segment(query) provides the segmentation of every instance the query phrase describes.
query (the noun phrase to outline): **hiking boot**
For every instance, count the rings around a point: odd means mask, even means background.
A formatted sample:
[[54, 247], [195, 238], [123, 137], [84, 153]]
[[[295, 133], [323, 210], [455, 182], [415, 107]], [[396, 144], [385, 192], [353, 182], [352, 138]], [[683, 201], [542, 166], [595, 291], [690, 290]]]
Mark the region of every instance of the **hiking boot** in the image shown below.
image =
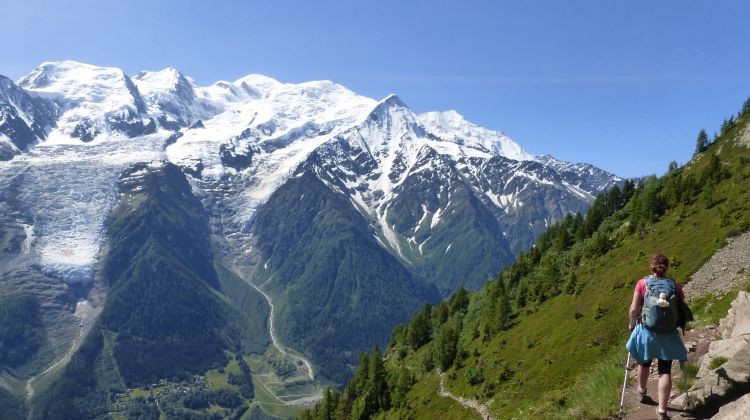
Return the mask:
[[640, 398], [640, 402], [643, 403], [647, 403], [651, 401], [647, 394], [647, 390], [641, 388], [639, 384], [637, 387], [637, 391]]
[[656, 410], [657, 418], [660, 420], [666, 420], [670, 419], [669, 414], [668, 416], [668, 412], [669, 411], [661, 409], [657, 404]]

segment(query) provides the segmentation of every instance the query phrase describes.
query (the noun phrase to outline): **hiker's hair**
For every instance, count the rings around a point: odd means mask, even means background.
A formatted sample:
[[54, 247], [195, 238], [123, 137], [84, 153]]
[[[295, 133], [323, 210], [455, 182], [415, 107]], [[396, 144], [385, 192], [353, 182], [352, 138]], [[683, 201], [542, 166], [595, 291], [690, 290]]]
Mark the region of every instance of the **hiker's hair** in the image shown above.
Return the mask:
[[669, 259], [665, 255], [657, 253], [651, 258], [650, 267], [651, 271], [658, 276], [661, 277], [665, 275], [669, 267]]

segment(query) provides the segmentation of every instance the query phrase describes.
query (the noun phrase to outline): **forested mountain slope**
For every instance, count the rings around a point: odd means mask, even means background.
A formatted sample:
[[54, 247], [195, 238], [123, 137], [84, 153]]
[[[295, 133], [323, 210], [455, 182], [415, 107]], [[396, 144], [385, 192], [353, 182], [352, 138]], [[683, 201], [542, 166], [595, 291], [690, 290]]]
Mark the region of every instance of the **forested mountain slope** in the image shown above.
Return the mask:
[[444, 385], [454, 395], [481, 403], [496, 418], [537, 418], [544, 416], [579, 418], [604, 417], [616, 412], [627, 328], [626, 315], [635, 282], [648, 272], [648, 257], [657, 251], [669, 255], [672, 261], [671, 276], [684, 283], [728, 238], [750, 228], [750, 100], [736, 117], [725, 120], [720, 134], [712, 142], [701, 132], [693, 159], [682, 167], [673, 162], [665, 175], [628, 183], [599, 196], [585, 217], [570, 216], [549, 228], [530, 251], [521, 254], [515, 263], [475, 293], [460, 290], [449, 299], [435, 306], [427, 304], [408, 324], [394, 329], [388, 349], [362, 356], [356, 377], [340, 392], [330, 391], [322, 402], [302, 418], [459, 418], [473, 412], [455, 401], [438, 395], [441, 382], [439, 372], [445, 372]]
[[97, 418], [111, 412], [117, 396], [132, 388], [147, 387], [165, 378], [176, 381], [189, 379], [210, 369], [224, 366], [227, 362], [226, 351], [241, 352], [262, 351], [270, 341], [264, 322], [267, 310], [261, 297], [244, 295], [237, 293], [232, 300], [225, 295], [227, 287], [240, 288], [221, 279], [214, 266], [207, 221], [200, 202], [192, 193], [183, 173], [173, 164], [161, 162], [134, 165], [124, 172], [119, 182], [121, 201], [111, 218], [108, 242], [111, 250], [103, 262], [102, 279], [110, 289], [102, 312], [69, 363], [59, 372], [46, 379], [31, 401], [30, 417], [49, 419]]

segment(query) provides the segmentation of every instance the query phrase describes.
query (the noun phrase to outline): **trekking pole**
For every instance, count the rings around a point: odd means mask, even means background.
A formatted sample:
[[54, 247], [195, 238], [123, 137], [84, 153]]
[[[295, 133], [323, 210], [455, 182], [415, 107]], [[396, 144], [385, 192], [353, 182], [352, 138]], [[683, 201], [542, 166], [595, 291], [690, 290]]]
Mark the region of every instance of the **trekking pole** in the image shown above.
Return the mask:
[[622, 418], [622, 412], [624, 403], [624, 399], [627, 382], [630, 360], [630, 353], [628, 352], [627, 358], [625, 366], [625, 371], [623, 384], [620, 405], [619, 414], [618, 418]]

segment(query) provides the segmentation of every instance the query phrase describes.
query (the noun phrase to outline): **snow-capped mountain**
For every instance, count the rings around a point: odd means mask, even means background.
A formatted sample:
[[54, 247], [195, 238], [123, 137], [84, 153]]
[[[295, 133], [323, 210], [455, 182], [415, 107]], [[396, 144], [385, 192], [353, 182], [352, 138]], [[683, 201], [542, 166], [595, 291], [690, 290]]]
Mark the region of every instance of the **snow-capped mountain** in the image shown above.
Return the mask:
[[[209, 226], [216, 258], [242, 278], [255, 284], [275, 301], [276, 330], [282, 339], [313, 359], [327, 377], [342, 381], [348, 374], [345, 367], [360, 351], [385, 342], [394, 323], [406, 320], [422, 302], [441, 298], [463, 285], [473, 289], [495, 275], [551, 223], [570, 213], [584, 212], [596, 195], [621, 181], [618, 177], [590, 165], [561, 162], [549, 156], [533, 156], [504, 134], [474, 125], [455, 111], [416, 114], [395, 94], [378, 101], [331, 82], [283, 83], [261, 75], [249, 75], [232, 82], [222, 81], [203, 87], [174, 68], [128, 76], [122, 70], [66, 61], [42, 64], [16, 83], [0, 76], [0, 204], [3, 228], [0, 272], [20, 289], [42, 279], [72, 291], [39, 299], [84, 300], [101, 272], [96, 265], [112, 252], [108, 238], [113, 210], [139, 206], [137, 176], [127, 195], [117, 188], [143, 168], [179, 167], [201, 203]], [[49, 325], [73, 318], [50, 314]], [[312, 317], [308, 311], [325, 303]]]
[[91, 141], [103, 133], [113, 136], [116, 132], [130, 138], [155, 132], [154, 120], [148, 116], [145, 103], [133, 81], [120, 69], [99, 67], [70, 61], [63, 62], [44, 63], [18, 82], [18, 86], [35, 96], [46, 99], [54, 104], [58, 114], [55, 130], [49, 140], [67, 141], [68, 138], [75, 138], [85, 142]]
[[27, 150], [30, 145], [46, 138], [46, 128], [54, 123], [55, 111], [51, 104], [42, 99], [33, 97], [6, 77], [0, 75], [0, 160], [9, 160], [15, 155]]

